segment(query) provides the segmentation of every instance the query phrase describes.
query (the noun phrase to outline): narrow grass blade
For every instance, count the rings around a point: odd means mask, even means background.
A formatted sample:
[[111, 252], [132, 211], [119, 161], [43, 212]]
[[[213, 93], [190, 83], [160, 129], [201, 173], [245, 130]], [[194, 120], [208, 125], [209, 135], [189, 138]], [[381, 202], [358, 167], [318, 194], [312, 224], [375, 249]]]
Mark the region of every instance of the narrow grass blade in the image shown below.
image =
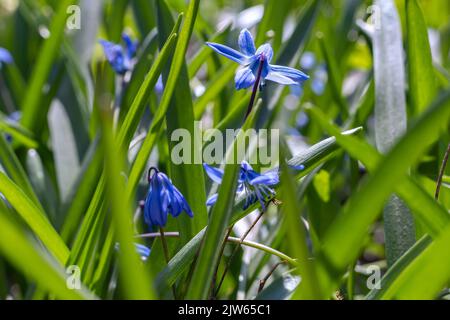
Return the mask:
[[194, 269], [192, 278], [186, 294], [186, 299], [206, 299], [208, 296], [214, 271], [219, 258], [220, 248], [225, 236], [227, 227], [229, 224], [232, 214], [232, 206], [229, 204], [234, 202], [237, 187], [238, 175], [240, 168], [240, 162], [244, 159], [236, 159], [237, 150], [237, 146], [245, 144], [245, 130], [253, 127], [256, 115], [259, 108], [257, 105], [246, 121], [233, 143], [227, 151], [223, 178], [219, 188], [217, 201], [213, 206], [203, 242], [199, 252], [198, 258]]
[[415, 259], [411, 263], [407, 265], [403, 271], [395, 280], [381, 298], [386, 299], [397, 299], [414, 300], [419, 299], [423, 300], [436, 298], [440, 290], [447, 286], [450, 279], [450, 250], [447, 249], [450, 242], [450, 224], [444, 231], [440, 237], [433, 242]]
[[[380, 28], [375, 28], [373, 43], [375, 90], [376, 101], [375, 106], [375, 133], [377, 148], [383, 153], [388, 152], [398, 139], [406, 132], [407, 124], [405, 93], [405, 77], [401, 28], [400, 21], [394, 1], [390, 0], [376, 0], [375, 4], [380, 10]], [[408, 209], [397, 196], [393, 195], [384, 210], [384, 225], [386, 244], [386, 252], [388, 264], [391, 265], [415, 243], [415, 228], [413, 219]]]
[[[415, 218], [426, 226], [428, 233], [434, 237], [438, 236], [443, 229], [450, 221], [450, 216], [445, 209], [441, 206], [424, 190], [420, 186], [413, 178], [405, 175], [402, 180], [399, 180], [395, 187], [396, 192], [407, 204], [411, 208]], [[323, 129], [336, 137], [337, 143], [353, 157], [363, 163], [370, 173], [374, 172], [382, 160], [382, 156], [370, 145], [355, 137], [341, 135], [339, 129], [328, 122], [326, 117], [318, 108], [309, 108], [308, 112], [320, 125]]]
[[[395, 185], [407, 171], [409, 167], [416, 163], [423, 153], [439, 136], [448, 126], [450, 115], [450, 91], [436, 100], [429, 110], [411, 129], [382, 161], [365, 185], [351, 199], [348, 204], [335, 220], [325, 236], [320, 260], [323, 269], [320, 276], [329, 286], [330, 292], [348, 265], [356, 259], [360, 251], [355, 248], [359, 248], [370, 224], [374, 222], [388, 197], [395, 190]], [[349, 230], [347, 226], [351, 226], [351, 233]]]
[[132, 215], [130, 201], [126, 198], [125, 189], [125, 182], [121, 174], [124, 167], [125, 155], [120, 153], [120, 149], [118, 144], [113, 137], [112, 116], [106, 111], [101, 111], [100, 120], [102, 127], [102, 147], [104, 158], [106, 182], [106, 189], [111, 210], [114, 229], [119, 245], [119, 274], [122, 281], [125, 297], [132, 299], [151, 299], [153, 296], [151, 280], [146, 272], [133, 243]]
[[[194, 214], [193, 219], [183, 215], [178, 218], [178, 223], [181, 243], [185, 244], [207, 224], [206, 195], [202, 165], [194, 161], [196, 154], [201, 153], [201, 144], [194, 141], [195, 137], [194, 116], [192, 97], [187, 68], [185, 61], [185, 51], [175, 52], [174, 59], [177, 59], [177, 55], [181, 55], [182, 65], [178, 74], [172, 74], [172, 78], [169, 77], [170, 69], [170, 64], [163, 71], [163, 81], [166, 86], [172, 86], [170, 82], [174, 83], [175, 90], [166, 116], [167, 134], [170, 157], [170, 176], [173, 182], [184, 196], [189, 204]], [[158, 9], [158, 25], [160, 32], [158, 35], [161, 47], [167, 35], [163, 31], [174, 27], [174, 22], [169, 9], [163, 0], [157, 3]], [[174, 149], [179, 143], [179, 141], [173, 141], [173, 134], [180, 131], [178, 130], [182, 130], [189, 134], [190, 139], [189, 148], [191, 151], [191, 156], [186, 163], [175, 163], [175, 157], [181, 158], [180, 154], [176, 154]], [[196, 180], [196, 184], [191, 182]]]
[[48, 110], [43, 110], [40, 108], [40, 104], [43, 100], [43, 88], [49, 76], [52, 67], [57, 57], [64, 33], [67, 16], [67, 7], [76, 3], [76, 1], [70, 0], [63, 0], [59, 2], [58, 8], [52, 21], [50, 28], [50, 37], [45, 41], [37, 59], [28, 88], [25, 92], [25, 96], [23, 102], [23, 115], [21, 122], [23, 126], [34, 132], [42, 127]]
[[38, 284], [41, 288], [46, 290], [59, 299], [95, 299], [95, 296], [84, 287], [74, 290], [68, 287], [67, 275], [61, 266], [43, 251], [34, 244], [30, 243], [30, 238], [14, 223], [7, 218], [7, 214], [1, 210], [0, 215], [0, 251], [5, 258], [13, 265], [25, 275]]
[[428, 30], [420, 7], [417, 0], [406, 0], [406, 7], [407, 35], [407, 48], [409, 79], [409, 93], [413, 109], [416, 115], [422, 113], [429, 105], [435, 97], [437, 92], [435, 72], [432, 60], [431, 51], [428, 36]]
[[[306, 241], [306, 231], [299, 212], [299, 207], [296, 191], [296, 186], [291, 172], [289, 172], [289, 168], [283, 160], [281, 163], [280, 191], [280, 199], [282, 202], [283, 213], [285, 217], [284, 224], [286, 231], [286, 240], [288, 241], [291, 254], [297, 260], [298, 264], [296, 272], [300, 277], [300, 282], [291, 299], [319, 299], [322, 297], [314, 263], [311, 261], [309, 252]], [[282, 151], [282, 160], [284, 153]]]

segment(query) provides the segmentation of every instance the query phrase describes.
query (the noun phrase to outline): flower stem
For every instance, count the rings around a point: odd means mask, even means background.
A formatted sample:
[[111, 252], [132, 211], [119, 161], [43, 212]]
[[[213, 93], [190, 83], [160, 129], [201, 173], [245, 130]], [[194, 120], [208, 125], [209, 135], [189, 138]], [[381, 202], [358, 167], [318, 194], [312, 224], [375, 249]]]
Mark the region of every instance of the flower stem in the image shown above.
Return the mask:
[[224, 251], [228, 238], [229, 238], [232, 231], [234, 225], [233, 225], [229, 227], [226, 233], [224, 240], [223, 240], [221, 248], [220, 247], [219, 257], [215, 270], [213, 278], [211, 282], [211, 286], [210, 290], [211, 294], [210, 298], [213, 299], [215, 295], [214, 293], [215, 293], [214, 289], [216, 284], [217, 276], [220, 264], [221, 257], [223, 256]]
[[[234, 256], [237, 252], [240, 246], [244, 241], [248, 235], [263, 215], [265, 211], [261, 211], [261, 212], [249, 228], [240, 239], [239, 245], [235, 246], [230, 257], [226, 266], [223, 272], [218, 286], [216, 290], [215, 291], [214, 296], [217, 296], [223, 283], [226, 274], [231, 265], [232, 260]], [[226, 238], [229, 239], [229, 237]]]
[[[167, 264], [169, 264], [170, 258], [169, 252], [166, 240], [164, 231], [162, 227], [159, 228], [160, 232], [160, 236], [163, 248], [164, 254]], [[176, 296], [175, 284], [174, 286], [173, 284], [172, 289], [173, 295], [175, 300], [177, 299]]]
[[[299, 264], [296, 260], [277, 250], [262, 244], [252, 241], [247, 240], [241, 241], [243, 239], [229, 236], [227, 242], [235, 243], [254, 248], [263, 251], [267, 253], [278, 257], [283, 260], [285, 260], [290, 264], [296, 268]], [[161, 237], [161, 233], [147, 233], [145, 234], [136, 235], [135, 237], [140, 238], [154, 238]], [[166, 237], [179, 237], [179, 232], [165, 232], [164, 235]]]
[[253, 108], [256, 97], [257, 92], [261, 79], [262, 72], [264, 64], [265, 58], [263, 57], [261, 57], [257, 73], [257, 76], [254, 84], [253, 87], [252, 93], [247, 110], [244, 120], [244, 123], [246, 119], [247, 119]]
[[435, 196], [435, 199], [438, 200], [439, 198], [440, 190], [442, 182], [443, 177], [445, 172], [446, 166], [449, 158], [450, 150], [450, 144], [449, 144], [445, 154], [444, 157], [440, 170], [439, 175], [437, 181]]
[[273, 266], [269, 272], [264, 278], [260, 280], [258, 291], [258, 294], [263, 290], [266, 283], [270, 277], [272, 275], [279, 265], [286, 263], [286, 261], [282, 260], [284, 261], [279, 262]]

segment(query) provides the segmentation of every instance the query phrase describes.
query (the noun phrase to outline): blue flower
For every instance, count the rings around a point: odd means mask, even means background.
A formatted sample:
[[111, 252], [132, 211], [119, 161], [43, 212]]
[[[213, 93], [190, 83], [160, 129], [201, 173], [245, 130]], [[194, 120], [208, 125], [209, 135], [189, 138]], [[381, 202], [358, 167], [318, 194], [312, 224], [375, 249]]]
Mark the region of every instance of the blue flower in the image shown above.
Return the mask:
[[13, 58], [9, 51], [1, 47], [0, 48], [0, 68], [1, 68], [3, 63], [5, 64], [9, 64], [13, 62]]
[[[155, 226], [162, 227], [166, 225], [169, 212], [174, 217], [178, 217], [184, 210], [190, 217], [194, 216], [186, 200], [177, 188], [173, 185], [171, 181], [164, 173], [160, 172], [155, 168], [150, 168], [148, 178], [150, 185], [145, 201], [144, 210], [144, 217], [145, 221], [150, 227]], [[151, 176], [152, 170], [155, 173]]]
[[137, 41], [132, 41], [130, 37], [124, 33], [122, 35], [122, 39], [126, 46], [124, 46], [117, 44], [104, 40], [99, 41], [103, 47], [105, 55], [108, 61], [117, 74], [124, 75], [127, 71], [131, 71], [133, 67], [133, 58], [135, 57], [137, 49]]
[[265, 80], [273, 81], [285, 85], [291, 85], [300, 84], [310, 77], [302, 72], [293, 68], [270, 64], [273, 56], [273, 50], [270, 44], [264, 44], [256, 49], [252, 35], [247, 29], [243, 29], [240, 33], [238, 43], [241, 51], [236, 50], [221, 44], [206, 42], [207, 45], [220, 54], [238, 63], [243, 66], [237, 73], [235, 77], [236, 89], [238, 90], [247, 88], [253, 85], [257, 79], [260, 65], [262, 63], [261, 78], [261, 84], [264, 84]]
[[[244, 161], [241, 164], [238, 180], [237, 194], [245, 194], [245, 199], [244, 210], [257, 201], [259, 201], [263, 210], [265, 210], [265, 203], [273, 198], [276, 193], [271, 187], [279, 183], [279, 173], [275, 170], [270, 170], [262, 174], [255, 171], [248, 162]], [[213, 181], [219, 184], [221, 184], [224, 171], [210, 166], [204, 163], [204, 167], [207, 174]], [[217, 194], [213, 194], [207, 201], [207, 206], [213, 205], [217, 200]]]

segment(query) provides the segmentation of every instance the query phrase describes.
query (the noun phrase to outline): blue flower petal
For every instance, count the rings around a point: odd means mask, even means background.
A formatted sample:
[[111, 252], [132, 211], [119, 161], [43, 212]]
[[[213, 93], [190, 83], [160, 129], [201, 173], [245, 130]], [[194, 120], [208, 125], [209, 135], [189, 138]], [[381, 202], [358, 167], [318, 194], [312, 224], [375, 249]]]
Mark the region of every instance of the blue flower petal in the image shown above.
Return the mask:
[[145, 222], [152, 226], [159, 226], [161, 227], [166, 225], [167, 221], [168, 196], [167, 191], [163, 186], [162, 179], [156, 173], [152, 178], [150, 184], [151, 184], [150, 189], [145, 203], [144, 212]]
[[301, 71], [293, 68], [277, 65], [270, 65], [271, 71], [277, 73], [278, 73], [296, 82], [297, 83], [301, 83], [309, 79], [309, 76], [304, 73]]
[[266, 77], [265, 79], [268, 80], [284, 85], [294, 85], [298, 83], [295, 81], [285, 76], [278, 72], [270, 71]]
[[9, 64], [13, 62], [13, 58], [9, 51], [5, 49], [0, 47], [0, 64], [3, 63]]
[[241, 52], [248, 56], [252, 56], [255, 54], [256, 50], [254, 42], [254, 40], [251, 34], [247, 29], [243, 29], [240, 33], [239, 37], [238, 42]]
[[135, 243], [136, 250], [138, 253], [144, 260], [148, 258], [151, 252], [151, 249], [141, 244], [137, 243]]
[[207, 42], [206, 44], [218, 53], [242, 65], [247, 65], [250, 61], [250, 57], [247, 56], [227, 46], [215, 43], [213, 43]]
[[237, 90], [244, 89], [248, 88], [254, 84], [256, 79], [255, 76], [250, 68], [243, 68], [236, 73], [235, 80], [235, 86]]
[[103, 47], [105, 55], [108, 61], [111, 65], [114, 70], [119, 74], [123, 74], [129, 69], [129, 64], [126, 59], [124, 55], [123, 48], [119, 45], [110, 42], [105, 40], [100, 40], [99, 42]]
[[205, 163], [204, 162], [203, 166], [207, 175], [215, 182], [219, 184], [222, 182], [223, 174], [224, 174], [223, 170], [212, 167]]
[[123, 42], [124, 41], [127, 54], [130, 59], [134, 57], [136, 55], [138, 43], [137, 41], [133, 41], [128, 34], [124, 33], [122, 35]]
[[256, 57], [264, 56], [265, 59], [269, 64], [273, 57], [273, 50], [270, 44], [262, 44], [258, 49], [255, 54]]
[[241, 163], [241, 169], [248, 171], [252, 170], [253, 172], [253, 169], [251, 165], [245, 160], [244, 159]]
[[215, 194], [208, 198], [206, 204], [207, 206], [211, 206], [215, 204], [217, 200], [218, 196], [217, 192], [216, 194]]
[[278, 172], [274, 171], [269, 171], [265, 173], [258, 176], [250, 181], [250, 184], [253, 185], [263, 184], [269, 186], [275, 185], [279, 183], [279, 176]]

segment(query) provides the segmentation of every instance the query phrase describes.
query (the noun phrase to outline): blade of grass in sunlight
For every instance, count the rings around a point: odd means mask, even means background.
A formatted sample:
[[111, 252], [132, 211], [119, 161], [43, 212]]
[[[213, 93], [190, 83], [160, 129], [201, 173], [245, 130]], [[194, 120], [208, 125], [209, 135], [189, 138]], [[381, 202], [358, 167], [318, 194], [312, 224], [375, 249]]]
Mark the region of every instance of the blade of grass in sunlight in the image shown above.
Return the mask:
[[[375, 220], [388, 197], [394, 190], [395, 185], [407, 171], [409, 167], [416, 163], [425, 150], [432, 144], [447, 127], [450, 116], [449, 102], [450, 98], [450, 92], [448, 92], [435, 101], [430, 109], [411, 129], [388, 154], [382, 161], [364, 186], [351, 198], [349, 203], [335, 220], [327, 232], [323, 241], [324, 245], [320, 256], [321, 280], [328, 284], [330, 290], [337, 281], [348, 264], [355, 260], [359, 252], [355, 248], [360, 247], [368, 226]], [[351, 232], [347, 229], [351, 224]]]
[[65, 29], [67, 15], [66, 11], [68, 6], [69, 6], [77, 2], [76, 1], [70, 0], [64, 0], [60, 2], [59, 1], [58, 10], [56, 11], [49, 29], [50, 31], [50, 38], [44, 41], [35, 65], [35, 70], [33, 70], [33, 75], [30, 81], [24, 97], [22, 111], [23, 109], [23, 116], [21, 123], [27, 128], [34, 132], [41, 129], [46, 119], [47, 110], [43, 110], [40, 108], [40, 104], [43, 99], [43, 89], [46, 82], [51, 71], [52, 66], [56, 59]]
[[[450, 221], [450, 216], [444, 208], [442, 207], [429, 195], [420, 186], [412, 177], [407, 176], [398, 182], [395, 187], [397, 193], [408, 205], [412, 209], [416, 219], [425, 225], [429, 234], [434, 237], [440, 234], [443, 229]], [[306, 110], [325, 130], [336, 137], [336, 142], [353, 157], [359, 160], [365, 165], [369, 172], [374, 172], [382, 160], [382, 156], [370, 145], [354, 137], [341, 135], [339, 129], [328, 122], [324, 114], [316, 108], [310, 108]]]
[[[296, 185], [289, 168], [286, 163], [282, 160], [281, 165], [280, 188], [280, 200], [282, 201], [285, 229], [286, 227], [287, 238], [292, 256], [297, 259], [299, 265], [295, 271], [300, 277], [300, 282], [291, 299], [322, 299], [320, 284], [317, 280], [317, 276], [315, 268], [315, 263], [311, 260], [306, 241], [306, 230], [298, 210], [300, 207], [298, 203], [296, 191]], [[284, 152], [281, 153], [283, 159]]]
[[41, 240], [46, 247], [55, 257], [61, 264], [65, 264], [69, 255], [69, 251], [59, 235], [52, 226], [47, 219], [44, 212], [43, 212], [26, 196], [22, 190], [3, 173], [0, 172], [0, 191], [12, 206]]
[[[405, 132], [407, 127], [407, 120], [405, 94], [405, 73], [403, 61], [403, 52], [401, 28], [399, 17], [394, 2], [390, 0], [376, 1], [374, 2], [380, 9], [380, 28], [375, 28], [373, 40], [374, 71], [375, 83], [375, 135], [377, 147], [382, 153], [386, 153]], [[384, 225], [386, 252], [388, 264], [391, 265], [415, 243], [415, 226], [410, 211], [396, 195], [392, 195], [384, 210]]]
[[60, 299], [93, 299], [96, 297], [83, 287], [75, 290], [68, 287], [67, 275], [61, 266], [44, 252], [37, 247], [37, 244], [30, 243], [31, 237], [28, 237], [17, 225], [7, 218], [7, 214], [2, 210], [0, 213], [0, 252], [16, 267], [25, 275], [45, 289]]
[[437, 92], [434, 67], [432, 61], [431, 51], [428, 39], [428, 32], [420, 6], [416, 0], [406, 0], [406, 7], [407, 33], [407, 45], [409, 84], [409, 93], [413, 109], [415, 114], [421, 114], [435, 97]]
[[232, 215], [232, 206], [229, 204], [234, 202], [237, 187], [238, 175], [240, 168], [240, 161], [244, 159], [236, 159], [237, 150], [237, 146], [242, 144], [245, 140], [245, 130], [253, 127], [256, 115], [259, 108], [256, 106], [251, 114], [247, 119], [234, 141], [227, 151], [223, 178], [219, 188], [217, 201], [211, 209], [210, 219], [205, 234], [195, 265], [192, 278], [186, 296], [187, 299], [207, 299], [211, 286], [214, 271], [219, 258], [220, 248], [226, 233], [226, 230]]
[[[190, 263], [194, 257], [204, 236], [206, 228], [201, 231], [174, 256], [167, 267], [161, 272], [156, 280], [156, 287], [160, 290], [165, 287], [172, 285], [184, 271], [188, 268]], [[330, 156], [338, 150], [335, 137], [331, 137], [322, 141], [289, 160], [288, 164], [292, 166], [304, 165], [305, 169], [298, 174], [297, 179], [303, 177], [321, 163], [330, 158]], [[230, 223], [232, 225], [259, 207], [257, 203], [251, 206], [246, 210], [242, 211], [243, 199], [242, 199], [234, 204], [233, 213]], [[352, 130], [345, 133], [347, 134], [353, 134], [360, 130]]]
[[416, 242], [416, 244], [412, 247], [399, 259], [396, 262], [387, 272], [383, 277], [380, 282], [380, 288], [375, 288], [371, 290], [365, 298], [369, 300], [377, 300], [381, 299], [386, 292], [410, 263], [420, 255], [428, 246], [432, 242], [430, 237], [424, 236], [423, 238]]
[[36, 195], [32, 187], [25, 171], [11, 147], [7, 142], [4, 137], [2, 133], [0, 133], [0, 155], [1, 163], [3, 167], [11, 178], [33, 202], [37, 207], [42, 208]]
[[[172, 161], [170, 161], [170, 178], [186, 199], [195, 215], [194, 219], [184, 215], [181, 216], [176, 220], [179, 227], [181, 244], [185, 244], [207, 224], [206, 194], [203, 176], [203, 168], [201, 164], [193, 162], [196, 155], [201, 152], [201, 145], [197, 141], [193, 141], [195, 136], [194, 131], [195, 130], [193, 104], [187, 68], [184, 55], [187, 54], [183, 51], [174, 53], [180, 56], [181, 66], [179, 74], [172, 74], [172, 78], [169, 77], [171, 67], [170, 64], [164, 69], [162, 74], [164, 86], [171, 86], [170, 82], [174, 82], [175, 90], [166, 116], [167, 134], [169, 149]], [[192, 138], [189, 144], [191, 152], [191, 159], [182, 164], [174, 164], [174, 157], [182, 158], [180, 154], [174, 155], [174, 148], [180, 141], [172, 141], [172, 134], [180, 129], [183, 130]], [[157, 25], [160, 31], [158, 35], [161, 48], [163, 46], [166, 35], [164, 31], [174, 27], [174, 22], [169, 9], [164, 1], [157, 1], [158, 13]], [[198, 8], [193, 14], [191, 25], [192, 33]], [[177, 60], [177, 55], [173, 58]], [[191, 182], [196, 180], [196, 184]]]
[[192, 32], [199, 4], [199, 0], [192, 0], [189, 4], [187, 11], [186, 17], [179, 35], [171, 68], [168, 78], [174, 80], [169, 81], [166, 86], [158, 108], [148, 132], [147, 136], [143, 143], [130, 172], [127, 187], [127, 193], [129, 197], [134, 193], [145, 169], [145, 167], [151, 151], [159, 135], [164, 119], [166, 113], [168, 109], [174, 92], [176, 88], [176, 77], [179, 73], [185, 61], [185, 55]]
[[101, 111], [102, 137], [101, 143], [104, 156], [106, 183], [106, 189], [108, 197], [108, 202], [111, 206], [112, 220], [114, 227], [115, 234], [119, 244], [118, 252], [119, 270], [120, 277], [122, 281], [124, 293], [126, 298], [135, 299], [150, 299], [154, 297], [151, 284], [151, 280], [145, 270], [133, 243], [132, 215], [130, 201], [126, 198], [125, 187], [125, 181], [121, 173], [123, 172], [125, 157], [120, 151], [119, 144], [114, 140], [113, 136], [112, 117], [108, 111]]
[[381, 299], [410, 299], [414, 300], [423, 299], [435, 299], [442, 288], [447, 285], [450, 278], [450, 268], [447, 267], [450, 262], [450, 250], [448, 250], [448, 243], [450, 243], [450, 226], [447, 226], [440, 237], [433, 242], [420, 253], [412, 262], [408, 264], [400, 274], [393, 282], [383, 295]]

